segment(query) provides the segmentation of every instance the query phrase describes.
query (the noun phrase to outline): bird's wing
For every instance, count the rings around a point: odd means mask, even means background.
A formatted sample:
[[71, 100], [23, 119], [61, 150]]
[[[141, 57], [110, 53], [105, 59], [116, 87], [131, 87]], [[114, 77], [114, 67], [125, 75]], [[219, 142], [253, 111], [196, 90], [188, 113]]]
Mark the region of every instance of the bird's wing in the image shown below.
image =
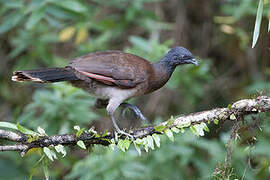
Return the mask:
[[132, 54], [124, 53], [120, 51], [107, 51], [101, 52], [91, 53], [87, 55], [72, 60], [68, 66], [72, 68], [76, 71], [88, 77], [108, 85], [114, 85], [118, 86], [122, 88], [132, 88], [141, 83], [145, 81], [147, 77], [147, 69], [151, 68], [151, 63], [142, 58]]

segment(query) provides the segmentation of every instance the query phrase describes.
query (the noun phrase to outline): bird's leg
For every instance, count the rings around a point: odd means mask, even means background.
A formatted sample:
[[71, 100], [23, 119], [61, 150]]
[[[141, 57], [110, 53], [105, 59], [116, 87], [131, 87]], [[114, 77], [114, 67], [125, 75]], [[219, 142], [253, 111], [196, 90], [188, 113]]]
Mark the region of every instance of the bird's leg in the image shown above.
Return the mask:
[[109, 103], [106, 109], [107, 109], [107, 111], [112, 120], [113, 124], [114, 127], [116, 131], [116, 135], [115, 138], [117, 142], [118, 138], [118, 133], [121, 134], [126, 135], [124, 136], [130, 137], [133, 142], [134, 138], [131, 134], [125, 132], [119, 128], [115, 120], [114, 115], [115, 110], [117, 109], [122, 102], [118, 102], [120, 101], [115, 99], [110, 99]]
[[[132, 110], [135, 114], [136, 116], [137, 117], [142, 120], [145, 121], [146, 119], [145, 117], [137, 106], [127, 103], [121, 103], [120, 106], [124, 108], [122, 109], [121, 114], [123, 120], [125, 115], [125, 114], [128, 109]], [[106, 100], [102, 99], [96, 99], [94, 107], [95, 106], [97, 108], [104, 108], [108, 105], [109, 101], [110, 100], [104, 99]]]
[[125, 114], [127, 110], [127, 109], [131, 109], [135, 114], [138, 118], [144, 121], [147, 119], [145, 117], [137, 106], [127, 103], [122, 103], [119, 105], [123, 107], [123, 109], [121, 113], [122, 119], [124, 119]]

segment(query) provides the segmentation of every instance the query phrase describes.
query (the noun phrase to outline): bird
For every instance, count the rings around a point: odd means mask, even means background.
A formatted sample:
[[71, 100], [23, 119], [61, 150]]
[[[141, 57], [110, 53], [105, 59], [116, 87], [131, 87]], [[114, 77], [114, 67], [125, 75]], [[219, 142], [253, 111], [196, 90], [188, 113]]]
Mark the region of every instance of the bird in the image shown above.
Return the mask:
[[168, 51], [159, 62], [153, 63], [139, 56], [125, 52], [113, 50], [94, 52], [72, 59], [68, 65], [64, 67], [49, 68], [30, 70], [14, 71], [11, 80], [20, 82], [27, 81], [31, 81], [41, 83], [51, 83], [63, 81], [68, 81], [74, 86], [80, 88], [89, 93], [96, 98], [95, 106], [99, 108], [106, 108], [107, 112], [111, 119], [114, 127], [116, 136], [119, 134], [134, 139], [132, 135], [119, 128], [114, 117], [115, 113], [119, 106], [123, 106], [122, 116], [127, 108], [131, 109], [140, 119], [144, 120], [145, 118], [139, 109], [139, 108], [134, 105], [124, 102], [131, 98], [148, 94], [164, 86], [170, 78], [177, 66], [187, 64], [193, 64], [198, 66], [198, 62], [194, 57], [190, 51], [183, 47], [177, 46]]

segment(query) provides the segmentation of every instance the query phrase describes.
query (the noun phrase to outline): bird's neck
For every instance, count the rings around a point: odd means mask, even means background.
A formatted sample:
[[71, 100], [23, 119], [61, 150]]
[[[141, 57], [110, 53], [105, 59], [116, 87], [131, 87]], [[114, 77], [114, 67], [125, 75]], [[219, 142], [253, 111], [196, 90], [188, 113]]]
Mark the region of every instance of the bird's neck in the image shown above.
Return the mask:
[[175, 65], [173, 65], [168, 61], [163, 59], [157, 63], [153, 65], [154, 69], [154, 76], [152, 86], [153, 90], [159, 89], [160, 88], [166, 84], [166, 83], [170, 78], [175, 69]]

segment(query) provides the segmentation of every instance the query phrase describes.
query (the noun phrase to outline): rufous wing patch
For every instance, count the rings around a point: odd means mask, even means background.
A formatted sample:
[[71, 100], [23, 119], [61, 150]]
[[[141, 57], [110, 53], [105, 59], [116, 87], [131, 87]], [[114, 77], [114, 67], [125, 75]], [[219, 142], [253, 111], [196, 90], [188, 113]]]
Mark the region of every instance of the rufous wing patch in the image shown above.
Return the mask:
[[114, 84], [122, 88], [132, 88], [136, 86], [138, 84], [131, 81], [133, 80], [116, 80], [110, 77], [104, 76], [97, 74], [87, 72], [78, 70], [77, 69], [75, 70], [82, 74], [90, 78], [95, 79], [95, 80], [105, 84], [108, 85], [112, 85]]

